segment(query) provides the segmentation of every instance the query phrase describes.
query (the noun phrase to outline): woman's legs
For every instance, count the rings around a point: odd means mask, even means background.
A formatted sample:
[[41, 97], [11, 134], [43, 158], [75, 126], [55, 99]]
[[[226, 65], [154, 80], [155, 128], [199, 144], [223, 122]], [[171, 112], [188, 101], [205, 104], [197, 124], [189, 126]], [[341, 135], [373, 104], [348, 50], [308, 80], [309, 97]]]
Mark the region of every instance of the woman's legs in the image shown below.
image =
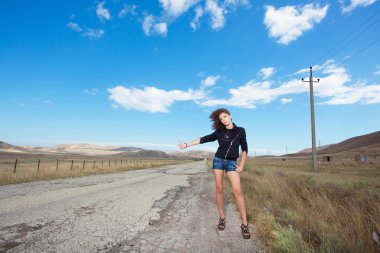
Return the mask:
[[240, 175], [235, 171], [228, 171], [227, 174], [231, 183], [233, 191], [237, 201], [237, 203], [241, 217], [243, 225], [247, 225], [247, 221], [245, 205], [244, 198], [242, 191], [241, 192]]
[[217, 205], [220, 217], [220, 218], [224, 219], [225, 217], [223, 203], [223, 180], [224, 170], [214, 169], [213, 168], [213, 172], [215, 180], [216, 197]]

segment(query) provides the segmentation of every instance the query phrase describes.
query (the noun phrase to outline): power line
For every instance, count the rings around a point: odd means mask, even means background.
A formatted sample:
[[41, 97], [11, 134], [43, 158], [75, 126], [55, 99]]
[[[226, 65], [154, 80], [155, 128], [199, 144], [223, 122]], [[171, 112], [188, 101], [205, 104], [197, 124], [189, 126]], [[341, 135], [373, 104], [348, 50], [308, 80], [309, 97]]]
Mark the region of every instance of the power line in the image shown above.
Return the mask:
[[342, 47], [338, 50], [332, 55], [329, 57], [331, 58], [341, 51], [349, 45], [362, 34], [366, 31], [373, 25], [379, 21], [380, 21], [380, 18], [379, 18], [376, 20], [368, 26], [360, 33], [358, 34]]
[[349, 45], [357, 38], [365, 32], [372, 26], [377, 23], [380, 19], [380, 18], [376, 19], [375, 21], [371, 23], [367, 26], [354, 37], [346, 43], [343, 47], [339, 48], [337, 47], [339, 46], [345, 42], [348, 38], [356, 32], [364, 25], [369, 21], [379, 12], [380, 12], [380, 8], [379, 8], [369, 17], [360, 24], [352, 31], [347, 35], [339, 42], [316, 60], [313, 65], [314, 66], [324, 57], [326, 56], [338, 48], [338, 50], [334, 53], [328, 57], [331, 58], [334, 56]]
[[269, 120], [273, 118], [273, 116], [284, 109], [289, 104], [279, 104], [274, 108], [268, 113], [266, 113], [264, 118], [260, 118], [262, 119], [256, 125], [256, 130], [258, 130], [260, 129], [267, 124]]
[[340, 64], [346, 63], [347, 62], [351, 60], [355, 57], [357, 56], [375, 44], [380, 41], [380, 37], [378, 38], [366, 46], [357, 51], [350, 57], [340, 62]]

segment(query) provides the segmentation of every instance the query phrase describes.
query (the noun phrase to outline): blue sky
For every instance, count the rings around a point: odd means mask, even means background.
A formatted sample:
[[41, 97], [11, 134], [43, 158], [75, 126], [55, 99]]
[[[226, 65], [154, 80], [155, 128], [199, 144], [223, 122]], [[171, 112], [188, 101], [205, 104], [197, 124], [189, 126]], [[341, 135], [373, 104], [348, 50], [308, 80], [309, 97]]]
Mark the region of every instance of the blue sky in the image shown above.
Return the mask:
[[[106, 1], [2, 1], [0, 52], [0, 107], [1, 113], [0, 140], [17, 145], [50, 146], [65, 143], [89, 143], [137, 146], [150, 149], [175, 150], [178, 140], [188, 141], [212, 132], [208, 115], [216, 108], [223, 107], [230, 109], [234, 123], [246, 129], [250, 155], [279, 154], [298, 151], [311, 146], [310, 112], [308, 83], [303, 83], [300, 78], [308, 78], [310, 65], [314, 68], [313, 75], [321, 81], [314, 86], [317, 142], [323, 145], [338, 142], [351, 137], [380, 130], [380, 86], [380, 3], [375, 0], [320, 1], [178, 0], [133, 1], [112, 0]], [[215, 150], [216, 143], [191, 148], [196, 149]]]

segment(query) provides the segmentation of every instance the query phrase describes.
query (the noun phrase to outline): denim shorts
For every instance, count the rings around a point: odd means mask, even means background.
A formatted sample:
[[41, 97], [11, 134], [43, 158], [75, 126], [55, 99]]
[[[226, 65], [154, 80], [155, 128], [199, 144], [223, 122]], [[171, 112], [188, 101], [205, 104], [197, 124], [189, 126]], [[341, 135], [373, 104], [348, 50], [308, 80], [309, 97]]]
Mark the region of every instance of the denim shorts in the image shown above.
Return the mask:
[[229, 160], [218, 157], [215, 157], [213, 161], [213, 169], [224, 170], [227, 172], [231, 171], [235, 171], [236, 170], [236, 166], [235, 165], [237, 164], [236, 161]]

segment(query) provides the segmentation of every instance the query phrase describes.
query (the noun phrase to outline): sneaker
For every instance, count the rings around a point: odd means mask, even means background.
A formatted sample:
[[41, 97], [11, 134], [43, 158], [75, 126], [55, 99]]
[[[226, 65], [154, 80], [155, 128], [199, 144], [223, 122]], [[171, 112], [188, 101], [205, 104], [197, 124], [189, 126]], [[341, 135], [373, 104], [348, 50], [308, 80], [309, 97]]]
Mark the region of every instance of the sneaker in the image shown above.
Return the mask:
[[218, 229], [220, 230], [224, 230], [225, 228], [225, 217], [224, 219], [220, 218], [219, 220]]
[[250, 235], [248, 227], [248, 224], [246, 225], [241, 224], [241, 228], [243, 237], [245, 239], [250, 239]]

